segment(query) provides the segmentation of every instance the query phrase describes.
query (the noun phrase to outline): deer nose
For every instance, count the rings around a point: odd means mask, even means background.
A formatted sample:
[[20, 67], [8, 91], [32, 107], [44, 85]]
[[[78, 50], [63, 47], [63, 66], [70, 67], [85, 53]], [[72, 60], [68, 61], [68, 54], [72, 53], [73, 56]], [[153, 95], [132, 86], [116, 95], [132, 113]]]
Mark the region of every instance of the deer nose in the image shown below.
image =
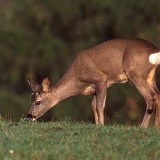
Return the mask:
[[31, 119], [35, 119], [37, 117], [31, 114], [27, 114], [27, 118]]
[[27, 118], [32, 118], [33, 117], [32, 114], [27, 114]]

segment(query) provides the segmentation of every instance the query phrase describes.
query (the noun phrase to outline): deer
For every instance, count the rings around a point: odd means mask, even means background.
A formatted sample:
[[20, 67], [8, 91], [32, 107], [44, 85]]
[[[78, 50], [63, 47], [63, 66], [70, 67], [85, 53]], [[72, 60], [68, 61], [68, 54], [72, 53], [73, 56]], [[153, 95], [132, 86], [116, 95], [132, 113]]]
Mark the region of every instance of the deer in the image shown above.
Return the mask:
[[147, 128], [149, 124], [152, 114], [155, 109], [156, 112], [154, 125], [156, 128], [160, 128], [160, 101], [159, 97], [160, 93], [158, 88], [156, 85], [156, 70], [160, 63], [160, 49], [150, 42], [146, 40], [138, 38], [117, 38], [106, 41], [91, 48], [83, 50], [79, 52], [66, 72], [60, 79], [58, 82], [53, 85], [49, 77], [46, 77], [43, 79], [41, 84], [36, 83], [35, 81], [28, 77], [28, 82], [33, 92], [31, 98], [29, 111], [27, 115], [27, 118], [33, 121], [40, 117], [51, 108], [56, 105], [61, 101], [69, 97], [81, 94], [86, 96], [91, 95], [93, 96], [91, 105], [94, 113], [95, 124], [100, 125], [104, 125], [104, 112], [105, 104], [107, 93], [107, 89], [116, 83], [125, 83], [130, 80], [138, 90], [144, 99], [146, 103], [146, 108], [143, 120], [141, 124], [142, 127]]

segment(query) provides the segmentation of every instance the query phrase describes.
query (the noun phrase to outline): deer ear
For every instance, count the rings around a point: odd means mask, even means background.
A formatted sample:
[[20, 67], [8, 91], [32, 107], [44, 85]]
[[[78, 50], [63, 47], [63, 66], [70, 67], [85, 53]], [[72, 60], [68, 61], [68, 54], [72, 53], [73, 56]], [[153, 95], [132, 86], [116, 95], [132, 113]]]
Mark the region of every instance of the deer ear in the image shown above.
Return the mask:
[[34, 92], [40, 91], [41, 90], [41, 86], [39, 85], [34, 81], [30, 78], [28, 78], [28, 82], [31, 88]]
[[42, 82], [42, 90], [45, 92], [49, 92], [51, 87], [51, 83], [52, 83], [49, 77], [47, 77], [43, 79]]

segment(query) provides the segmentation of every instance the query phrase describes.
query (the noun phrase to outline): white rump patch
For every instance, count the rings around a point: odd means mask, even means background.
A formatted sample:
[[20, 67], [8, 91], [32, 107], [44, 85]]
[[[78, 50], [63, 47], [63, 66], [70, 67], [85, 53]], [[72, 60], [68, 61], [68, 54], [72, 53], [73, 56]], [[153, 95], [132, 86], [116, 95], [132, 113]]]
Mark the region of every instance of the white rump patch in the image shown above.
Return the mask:
[[156, 64], [154, 65], [160, 64], [160, 52], [156, 53], [154, 53], [149, 56], [149, 62], [152, 64]]

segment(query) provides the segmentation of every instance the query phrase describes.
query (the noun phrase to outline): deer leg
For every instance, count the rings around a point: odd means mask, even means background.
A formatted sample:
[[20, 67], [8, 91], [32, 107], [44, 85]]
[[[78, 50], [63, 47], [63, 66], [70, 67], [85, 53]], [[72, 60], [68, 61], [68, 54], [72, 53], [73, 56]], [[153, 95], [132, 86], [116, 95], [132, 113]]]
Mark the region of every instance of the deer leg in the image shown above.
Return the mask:
[[160, 95], [156, 95], [155, 101], [156, 105], [156, 113], [154, 126], [157, 128], [160, 128]]
[[143, 120], [141, 124], [142, 127], [147, 128], [148, 128], [151, 117], [151, 113], [152, 115], [151, 111], [152, 113], [151, 109], [150, 112], [148, 108], [147, 110], [148, 106], [148, 103], [147, 106]]
[[133, 82], [141, 94], [144, 98], [146, 102], [147, 105], [145, 113], [141, 126], [146, 128], [148, 127], [151, 116], [152, 113], [155, 106], [155, 101], [154, 96], [155, 98], [155, 93], [153, 92], [151, 88], [148, 84], [145, 79], [140, 79], [140, 78], [138, 79], [132, 79]]
[[156, 113], [154, 126], [157, 128], [160, 128], [160, 92], [156, 85], [156, 82], [154, 74], [153, 76], [150, 76], [147, 80], [148, 83], [152, 89], [155, 94], [155, 98], [154, 96], [155, 101]]
[[104, 110], [106, 97], [107, 87], [107, 83], [105, 82], [101, 83], [99, 83], [96, 88], [96, 106], [98, 118], [98, 124], [104, 125]]
[[156, 110], [155, 121], [154, 125], [156, 128], [160, 128], [160, 93], [155, 83], [154, 82], [152, 86], [151, 84], [151, 86], [155, 93], [155, 106]]
[[96, 96], [94, 94], [92, 101], [92, 107], [94, 114], [95, 122], [97, 126], [98, 124], [98, 116], [96, 104]]
[[149, 124], [153, 110], [155, 107], [155, 102], [153, 94], [154, 93], [150, 92], [152, 91], [146, 88], [145, 87], [143, 91], [143, 88], [141, 92], [141, 89], [139, 89], [140, 93], [141, 93], [145, 100], [147, 105], [145, 113], [143, 120], [141, 124], [141, 126], [147, 128]]

